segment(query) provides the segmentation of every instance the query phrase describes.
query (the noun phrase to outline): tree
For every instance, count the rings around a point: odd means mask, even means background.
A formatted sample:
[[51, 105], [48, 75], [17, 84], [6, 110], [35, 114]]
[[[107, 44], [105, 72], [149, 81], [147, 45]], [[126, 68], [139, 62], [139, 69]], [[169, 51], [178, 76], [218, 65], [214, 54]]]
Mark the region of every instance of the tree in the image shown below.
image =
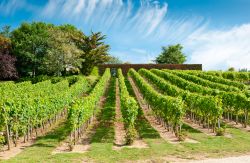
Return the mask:
[[103, 41], [106, 37], [104, 34], [103, 36], [101, 32], [94, 33], [92, 32], [90, 36], [86, 36], [82, 39], [84, 39], [80, 46], [84, 53], [83, 54], [81, 57], [84, 61], [82, 64], [81, 72], [86, 75], [87, 75], [90, 73], [94, 66], [104, 63], [110, 60], [110, 57], [108, 53], [110, 47], [103, 42]]
[[83, 36], [83, 34], [74, 27], [69, 25], [65, 25], [63, 26], [55, 27], [50, 29], [49, 31], [50, 35], [49, 44], [47, 52], [44, 57], [43, 62], [41, 66], [41, 71], [42, 71], [47, 74], [61, 76], [62, 72], [66, 72], [70, 71], [79, 72], [81, 67], [84, 60], [79, 57], [83, 54], [83, 51], [78, 48], [77, 45], [79, 38]]
[[227, 70], [230, 71], [235, 71], [235, 68], [233, 67], [231, 67]]
[[106, 64], [121, 64], [124, 62], [117, 57], [111, 56], [110, 57], [109, 61], [106, 62]]
[[241, 68], [243, 69], [239, 69], [239, 72], [248, 72], [248, 69], [246, 68]]
[[49, 44], [49, 34], [48, 29], [53, 27], [53, 25], [40, 22], [36, 22], [32, 23], [25, 23], [21, 24], [21, 26], [13, 31], [11, 36], [11, 40], [14, 54], [16, 55], [18, 61], [17, 62], [17, 68], [19, 72], [21, 75], [25, 75], [32, 74], [33, 77], [39, 74], [38, 69], [39, 71], [39, 67], [42, 63], [43, 57], [46, 55]]
[[131, 64], [131, 62], [127, 61], [122, 64]]
[[107, 62], [110, 58], [108, 53], [109, 47], [108, 45], [104, 44], [103, 40], [107, 37], [99, 32], [95, 33], [92, 32], [90, 36], [86, 36], [83, 32], [79, 30], [75, 27], [69, 24], [58, 26], [41, 22], [35, 22], [33, 23], [24, 23], [18, 28], [14, 30], [11, 34], [11, 40], [13, 44], [13, 51], [17, 58], [17, 68], [21, 75], [24, 76], [32, 75], [33, 77], [39, 75], [43, 74], [50, 75], [58, 75], [65, 74], [70, 71], [79, 72], [81, 71], [84, 74], [89, 74], [94, 66], [98, 64]]
[[12, 54], [11, 56], [11, 43], [9, 39], [4, 37], [0, 35], [0, 80], [3, 80], [16, 79], [18, 76], [15, 65], [16, 59]]
[[162, 53], [157, 57], [156, 58], [155, 62], [158, 64], [182, 64], [186, 61], [186, 57], [183, 53], [182, 51], [183, 47], [179, 44], [175, 45], [174, 45], [166, 47], [162, 47]]

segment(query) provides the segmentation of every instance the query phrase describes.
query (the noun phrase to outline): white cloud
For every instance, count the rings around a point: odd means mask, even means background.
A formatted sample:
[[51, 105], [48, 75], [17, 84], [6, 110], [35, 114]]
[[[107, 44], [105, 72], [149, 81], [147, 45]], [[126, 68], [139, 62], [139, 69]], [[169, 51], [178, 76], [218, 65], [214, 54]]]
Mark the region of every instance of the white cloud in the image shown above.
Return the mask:
[[26, 3], [25, 1], [13, 0], [3, 0], [0, 4], [0, 12], [4, 13], [6, 15], [11, 15], [17, 10], [24, 7], [25, 3]]
[[129, 61], [131, 63], [153, 63], [153, 61], [155, 58], [154, 54], [150, 51], [145, 51], [147, 50], [134, 48], [132, 49], [123, 50], [111, 51], [111, 54], [119, 58], [120, 59], [124, 62]]
[[133, 48], [132, 47], [131, 51], [134, 52], [142, 54], [147, 54], [147, 51], [145, 49]]
[[143, 2], [142, 4], [141, 2], [141, 6], [136, 12], [133, 16], [128, 19], [128, 23], [126, 25], [126, 29], [129, 30], [136, 31], [140, 34], [144, 36], [144, 38], [148, 36], [153, 36], [155, 31], [161, 26], [164, 25], [165, 19], [166, 19], [167, 9], [167, 4], [165, 3], [161, 6], [158, 4], [151, 3], [147, 2], [148, 3]]
[[238, 69], [241, 68], [246, 68], [250, 69], [250, 24], [243, 24], [245, 25], [238, 26], [228, 30], [211, 30], [213, 31], [205, 30], [201, 30], [194, 33], [187, 38], [184, 45], [191, 53], [189, 63], [202, 63], [204, 68], [204, 69], [208, 70], [213, 69], [227, 69], [230, 67], [234, 67]]
[[151, 42], [162, 40], [162, 44], [174, 40], [177, 42], [186, 34], [200, 26], [203, 19], [199, 17], [188, 17], [173, 19], [167, 17], [168, 6], [167, 3], [154, 0], [140, 0], [140, 6], [135, 9], [134, 1], [130, 0], [49, 0], [41, 12], [42, 14], [42, 18], [46, 20], [50, 18], [65, 21], [74, 24], [81, 24], [81, 27], [89, 29], [100, 30], [105, 33], [111, 32], [113, 37], [128, 37], [135, 38], [139, 41], [146, 39], [150, 39]]
[[18, 10], [19, 10], [23, 9], [27, 11], [31, 11], [32, 12], [37, 10], [37, 7], [30, 4], [25, 1], [27, 0], [4, 0], [0, 2], [0, 14], [4, 14], [6, 16], [12, 15]]

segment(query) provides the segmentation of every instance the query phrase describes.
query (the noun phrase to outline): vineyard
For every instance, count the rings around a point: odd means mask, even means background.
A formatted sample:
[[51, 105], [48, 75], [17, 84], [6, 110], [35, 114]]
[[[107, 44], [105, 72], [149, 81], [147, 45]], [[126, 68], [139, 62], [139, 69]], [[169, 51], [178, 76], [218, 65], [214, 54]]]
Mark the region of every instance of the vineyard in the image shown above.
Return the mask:
[[250, 152], [250, 121], [249, 117], [250, 109], [250, 72], [231, 72], [209, 71], [210, 72], [192, 70], [142, 69], [138, 70], [130, 69], [127, 74], [122, 73], [122, 69], [117, 69], [117, 73], [112, 74], [108, 67], [103, 74], [91, 76], [80, 76], [62, 77], [40, 80], [36, 82], [32, 81], [14, 82], [0, 82], [0, 89], [0, 162], [17, 162], [21, 160], [25, 162], [62, 162], [66, 160], [70, 162], [82, 162], [90, 160], [94, 162], [146, 161], [152, 158], [161, 161], [183, 161], [213, 157], [244, 154]]

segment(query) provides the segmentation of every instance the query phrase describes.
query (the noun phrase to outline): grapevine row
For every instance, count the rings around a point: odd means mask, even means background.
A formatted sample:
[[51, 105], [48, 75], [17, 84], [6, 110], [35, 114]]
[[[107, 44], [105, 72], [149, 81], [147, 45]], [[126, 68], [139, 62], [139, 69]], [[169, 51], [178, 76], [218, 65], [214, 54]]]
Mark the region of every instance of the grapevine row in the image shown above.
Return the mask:
[[206, 74], [216, 76], [222, 77], [226, 79], [234, 80], [235, 81], [239, 81], [243, 82], [250, 81], [250, 72], [229, 72], [213, 71], [209, 71], [207, 72], [203, 72]]
[[76, 142], [76, 141], [80, 136], [83, 130], [85, 129], [92, 119], [94, 115], [98, 110], [96, 109], [100, 100], [101, 96], [103, 96], [105, 92], [106, 87], [109, 81], [111, 76], [110, 71], [110, 69], [106, 69], [103, 75], [95, 86], [94, 88], [88, 96], [83, 98], [75, 98], [71, 104], [68, 110], [68, 119], [69, 125], [71, 132], [71, 142]]
[[182, 130], [181, 129], [182, 119], [185, 113], [183, 108], [184, 104], [181, 98], [179, 98], [163, 95], [154, 90], [154, 88], [147, 83], [134, 69], [130, 69], [129, 71], [129, 75], [135, 82], [143, 96], [149, 105], [151, 106], [154, 113], [158, 119], [158, 120], [163, 121], [165, 122], [168, 128], [173, 130], [178, 138]]
[[118, 76], [120, 92], [121, 108], [123, 118], [125, 123], [126, 133], [126, 138], [127, 144], [131, 144], [134, 140], [136, 138], [136, 134], [135, 123], [138, 113], [138, 105], [135, 99], [129, 95], [129, 93], [127, 89], [121, 69], [118, 69]]
[[209, 124], [213, 124], [213, 129], [215, 129], [215, 125], [218, 121], [219, 128], [220, 126], [220, 120], [222, 113], [222, 106], [221, 101], [218, 97], [210, 96], [206, 96], [200, 95], [196, 93], [192, 93], [188, 91], [186, 91], [175, 86], [154, 74], [148, 70], [144, 69], [140, 69], [138, 72], [152, 83], [159, 89], [165, 93], [163, 94], [166, 94], [173, 97], [181, 97], [185, 103], [187, 107], [186, 113], [190, 113], [189, 114], [192, 119], [194, 116], [205, 124], [205, 123]]
[[239, 82], [233, 81], [226, 79], [222, 78], [224, 77], [219, 77], [211, 75], [207, 75], [207, 74], [201, 71], [185, 71], [186, 73], [198, 76], [198, 77], [208, 80], [212, 82], [218, 83], [230, 86], [233, 86], [239, 88], [241, 90], [242, 90], [246, 89], [246, 85], [243, 84]]
[[226, 91], [233, 92], [233, 91], [237, 92], [241, 91], [239, 89], [234, 87], [212, 82], [198, 77], [193, 75], [188, 74], [184, 72], [169, 70], [164, 70], [166, 71], [174, 74], [184, 79], [195, 83], [201, 85], [205, 87], [208, 87], [213, 89], [217, 89], [222, 91]]
[[178, 86], [180, 88], [201, 94], [206, 95], [218, 96], [222, 101], [223, 110], [226, 114], [226, 112], [234, 113], [237, 117], [240, 113], [244, 113], [245, 125], [245, 127], [248, 120], [248, 114], [250, 107], [250, 103], [249, 98], [246, 97], [243, 93], [239, 93], [220, 91], [213, 89], [201, 86], [192, 82], [190, 82], [175, 75], [168, 72], [154, 69], [150, 71], [154, 73], [158, 76], [163, 78], [173, 84]]
[[191, 82], [188, 81], [182, 78], [168, 72], [155, 69], [152, 69], [151, 72], [152, 72], [158, 76], [159, 76], [172, 83], [172, 84], [176, 85], [181, 88], [185, 90], [187, 90], [191, 92], [195, 92], [204, 95], [215, 95], [219, 93], [219, 91], [216, 91], [210, 88], [201, 86], [201, 85]]

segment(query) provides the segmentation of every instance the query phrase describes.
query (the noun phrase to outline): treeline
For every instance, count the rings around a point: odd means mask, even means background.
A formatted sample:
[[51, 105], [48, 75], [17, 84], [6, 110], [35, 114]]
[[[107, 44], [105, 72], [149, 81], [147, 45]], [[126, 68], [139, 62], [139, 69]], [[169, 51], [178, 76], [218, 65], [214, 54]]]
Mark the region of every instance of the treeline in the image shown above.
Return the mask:
[[7, 26], [2, 29], [0, 33], [0, 80], [16, 79], [19, 77], [25, 77], [29, 76], [34, 77], [40, 75], [59, 76], [71, 74], [82, 74], [86, 75], [90, 73], [94, 66], [98, 64], [107, 62], [113, 58], [108, 53], [110, 46], [104, 43], [106, 36], [99, 32], [96, 33], [92, 32], [89, 36], [85, 35], [82, 31], [73, 26], [68, 24], [64, 25], [57, 25], [40, 22], [34, 22], [32, 23], [23, 23], [17, 28], [11, 31], [9, 26]]

